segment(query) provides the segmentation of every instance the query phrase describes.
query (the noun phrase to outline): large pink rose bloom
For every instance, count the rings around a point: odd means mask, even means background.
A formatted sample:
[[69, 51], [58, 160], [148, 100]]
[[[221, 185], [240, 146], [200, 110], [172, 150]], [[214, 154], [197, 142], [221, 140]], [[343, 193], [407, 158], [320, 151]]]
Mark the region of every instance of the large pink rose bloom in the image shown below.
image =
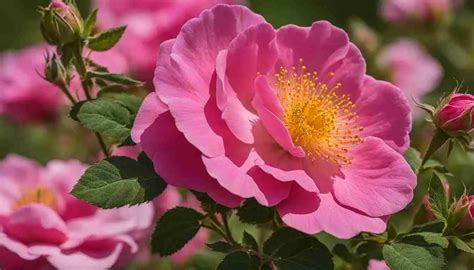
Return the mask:
[[[42, 122], [51, 120], [57, 117], [62, 106], [69, 103], [64, 94], [54, 85], [43, 78], [45, 63], [45, 56], [48, 51], [52, 54], [53, 48], [44, 44], [40, 44], [35, 46], [14, 52], [7, 52], [0, 55], [0, 114], [18, 122]], [[125, 58], [113, 51], [98, 53], [94, 52], [90, 54], [90, 58], [97, 64], [108, 67], [111, 72], [122, 73], [126, 72], [128, 69]], [[85, 98], [77, 75], [74, 75], [74, 78], [70, 86], [73, 96]]]
[[16, 52], [8, 52], [0, 55], [0, 114], [19, 122], [37, 122], [50, 120], [55, 117], [64, 101], [63, 93], [50, 83], [44, 80], [39, 74], [43, 74], [46, 48], [47, 47], [43, 45], [33, 47]]
[[107, 28], [116, 27], [122, 25], [128, 25], [124, 35], [118, 44], [116, 49], [125, 55], [132, 68], [141, 79], [152, 82], [152, 80], [158, 54], [158, 48], [161, 42], [176, 37], [182, 25], [188, 20], [196, 16], [204, 9], [212, 6], [218, 3], [236, 3], [242, 1], [236, 0], [126, 0], [94, 0], [95, 6], [99, 8], [98, 25], [102, 28]]
[[424, 22], [431, 21], [440, 18], [449, 14], [451, 10], [461, 5], [465, 1], [461, 0], [384, 0], [381, 6], [381, 14], [384, 19], [388, 21], [401, 22], [415, 21]]
[[0, 162], [0, 269], [5, 270], [28, 269], [108, 269], [113, 266], [124, 263], [137, 251], [138, 243], [144, 236], [153, 222], [153, 205], [145, 205], [109, 210], [100, 210], [74, 198], [69, 193], [73, 185], [85, 170], [86, 166], [77, 161], [50, 161], [45, 168], [34, 162], [21, 157], [12, 155]]
[[443, 70], [438, 61], [424, 51], [415, 41], [407, 39], [399, 39], [385, 47], [381, 52], [378, 59], [378, 65], [388, 73], [390, 77], [390, 81], [400, 88], [404, 93], [406, 97], [409, 101], [415, 117], [421, 116], [422, 110], [416, 107], [414, 100], [421, 101], [424, 95], [435, 89], [441, 81], [443, 74]]
[[415, 176], [402, 156], [409, 143], [410, 111], [406, 99], [397, 87], [365, 75], [365, 63], [359, 50], [349, 41], [346, 32], [324, 21], [316, 22], [310, 27], [286, 26], [276, 30], [260, 16], [241, 6], [218, 5], [185, 24], [176, 38], [162, 43], [154, 80], [156, 91], [147, 96], [139, 112], [132, 131], [132, 137], [153, 160], [156, 172], [170, 184], [207, 193], [219, 203], [231, 207], [239, 205], [243, 199], [254, 197], [261, 205], [276, 207], [282, 219], [287, 225], [307, 233], [327, 232], [341, 238], [349, 238], [363, 231], [378, 233], [385, 231], [387, 216], [402, 209], [412, 200]]

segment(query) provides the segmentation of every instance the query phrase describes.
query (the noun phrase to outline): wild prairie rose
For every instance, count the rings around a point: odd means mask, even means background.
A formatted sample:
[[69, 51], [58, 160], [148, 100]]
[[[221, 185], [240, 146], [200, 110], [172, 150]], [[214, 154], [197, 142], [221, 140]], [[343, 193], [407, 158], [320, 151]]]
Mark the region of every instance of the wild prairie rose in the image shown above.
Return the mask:
[[471, 132], [474, 128], [474, 96], [470, 94], [453, 93], [444, 99], [435, 111], [433, 118], [435, 125], [449, 135], [455, 137]]
[[404, 208], [411, 200], [416, 182], [414, 174], [401, 155], [409, 145], [410, 113], [408, 103], [402, 92], [392, 84], [377, 80], [365, 74], [365, 63], [359, 50], [349, 40], [345, 32], [325, 21], [314, 22], [311, 27], [285, 26], [276, 30], [260, 16], [241, 6], [218, 5], [186, 23], [176, 38], [165, 42], [161, 46], [154, 80], [156, 91], [147, 96], [139, 112], [132, 131], [132, 137], [153, 161], [156, 172], [172, 185], [208, 193], [216, 201], [227, 206], [237, 206], [246, 198], [254, 198], [262, 205], [276, 207], [282, 219], [287, 225], [307, 233], [327, 232], [341, 238], [349, 238], [363, 231], [378, 233], [385, 231], [387, 216]]
[[107, 269], [127, 262], [137, 250], [139, 242], [143, 241], [145, 233], [149, 231], [153, 221], [153, 206], [148, 204], [131, 207], [109, 210], [98, 209], [71, 196], [69, 192], [77, 180], [85, 170], [86, 166], [77, 161], [51, 161], [44, 167], [30, 160], [17, 156], [12, 155], [0, 162], [0, 269], [5, 270], [30, 269]]
[[411, 21], [420, 22], [427, 22], [443, 18], [449, 14], [454, 9], [463, 4], [463, 0], [383, 0], [381, 7], [381, 15], [385, 20], [395, 22], [407, 22]]
[[127, 25], [127, 29], [116, 49], [126, 57], [133, 70], [140, 79], [151, 82], [156, 64], [156, 60], [160, 43], [177, 35], [182, 25], [188, 20], [198, 15], [203, 9], [208, 8], [218, 3], [239, 3], [239, 0], [175, 0], [171, 1], [167, 0], [95, 0], [94, 5], [99, 9], [98, 24], [101, 28], [116, 27], [120, 25]]
[[391, 82], [400, 88], [410, 102], [414, 117], [419, 118], [422, 114], [422, 110], [416, 107], [414, 100], [420, 101], [424, 95], [435, 89], [441, 81], [443, 74], [442, 66], [432, 57], [423, 50], [415, 41], [408, 39], [399, 39], [390, 44], [382, 50], [377, 60], [378, 65], [388, 74]]

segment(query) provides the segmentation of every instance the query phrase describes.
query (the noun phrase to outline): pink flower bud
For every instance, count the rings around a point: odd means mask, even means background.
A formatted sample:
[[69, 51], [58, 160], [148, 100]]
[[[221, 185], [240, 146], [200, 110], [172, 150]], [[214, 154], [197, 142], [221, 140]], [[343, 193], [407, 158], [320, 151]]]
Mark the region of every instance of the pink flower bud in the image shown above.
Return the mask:
[[474, 114], [473, 110], [474, 104], [474, 96], [469, 94], [462, 94], [454, 93], [444, 99], [435, 111], [434, 118], [435, 125], [449, 135], [454, 137], [461, 136], [472, 131], [474, 128], [473, 118]]
[[467, 207], [467, 211], [466, 211], [464, 216], [459, 223], [458, 228], [463, 231], [472, 231], [474, 228], [474, 195], [466, 196], [468, 195], [463, 195], [456, 204], [455, 207], [454, 212], [463, 212], [465, 211], [465, 207]]

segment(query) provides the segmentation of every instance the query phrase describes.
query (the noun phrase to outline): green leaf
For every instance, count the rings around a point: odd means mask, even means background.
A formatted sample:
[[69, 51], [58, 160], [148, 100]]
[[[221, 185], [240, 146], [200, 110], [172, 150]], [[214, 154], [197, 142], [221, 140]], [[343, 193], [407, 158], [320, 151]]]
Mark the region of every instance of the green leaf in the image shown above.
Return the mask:
[[256, 251], [258, 251], [258, 244], [255, 238], [250, 234], [246, 231], [244, 231], [243, 236], [243, 237], [242, 241], [244, 245]]
[[234, 250], [234, 247], [230, 244], [224, 241], [217, 241], [219, 242], [210, 243], [206, 244], [210, 249], [217, 252], [228, 253]]
[[419, 151], [414, 148], [410, 147], [411, 148], [408, 148], [404, 155], [405, 160], [406, 160], [414, 172], [417, 172], [419, 169], [421, 165], [421, 155]]
[[71, 194], [78, 198], [96, 206], [106, 209], [138, 204], [150, 201], [163, 192], [166, 187], [166, 183], [150, 169], [143, 166], [131, 158], [115, 156], [101, 161], [89, 167], [72, 190]]
[[403, 235], [401, 240], [400, 242], [412, 244], [418, 246], [424, 246], [437, 245], [443, 248], [447, 248], [449, 244], [449, 242], [447, 238], [442, 235], [442, 233], [424, 232], [417, 232], [419, 233], [414, 233], [406, 235]]
[[315, 248], [311, 248], [303, 251], [293, 256], [285, 258], [275, 261], [275, 265], [277, 266], [279, 270], [303, 270], [326, 269], [333, 269], [334, 267], [330, 254], [327, 253]]
[[84, 24], [83, 37], [86, 38], [90, 35], [92, 31], [95, 26], [96, 22], [98, 9], [94, 9], [89, 15], [86, 20]]
[[142, 102], [142, 98], [139, 97], [131, 94], [125, 93], [108, 92], [106, 93], [102, 92], [98, 92], [101, 93], [98, 97], [101, 99], [109, 100], [117, 103], [128, 109], [130, 113], [135, 115], [138, 111]]
[[422, 224], [418, 226], [415, 226], [412, 232], [428, 232], [441, 233], [443, 232], [446, 225], [445, 222], [437, 220], [434, 221]]
[[118, 74], [105, 72], [97, 71], [89, 71], [87, 74], [89, 78], [96, 78], [112, 82], [129, 86], [138, 85], [144, 84], [143, 83], [143, 82], [136, 80], [133, 79], [124, 74]]
[[254, 256], [252, 256], [247, 253], [243, 251], [237, 251], [226, 256], [220, 264], [218, 265], [217, 270], [257, 270], [259, 269], [259, 265], [260, 263], [258, 258]]
[[126, 108], [119, 104], [106, 100], [91, 100], [81, 105], [77, 114], [77, 117], [85, 127], [109, 137], [118, 139], [122, 141], [129, 137], [132, 123], [131, 114]]
[[428, 247], [423, 247], [402, 243], [396, 243], [389, 245], [384, 245], [382, 251], [384, 260], [391, 269], [396, 270], [427, 270], [425, 269], [435, 270], [442, 269], [444, 262], [443, 250], [440, 246]]
[[72, 106], [69, 112], [69, 117], [74, 120], [76, 121], [80, 121], [77, 116], [81, 107], [84, 103], [88, 102], [88, 100], [84, 100], [79, 102], [78, 102]]
[[440, 220], [447, 221], [448, 213], [448, 197], [446, 193], [443, 185], [440, 179], [437, 174], [438, 173], [433, 173], [430, 183], [429, 192], [429, 199], [430, 205], [432, 209], [433, 214]]
[[459, 250], [460, 250], [464, 252], [474, 254], [474, 250], [467, 244], [464, 241], [459, 238], [455, 236], [448, 236], [449, 241]]
[[290, 228], [286, 227], [276, 230], [265, 243], [263, 249], [264, 253], [274, 258], [274, 263], [279, 267], [278, 269], [290, 270], [295, 269], [332, 269], [333, 267], [332, 256], [329, 250], [320, 242], [314, 237]]
[[225, 213], [231, 209], [217, 203], [205, 193], [195, 191], [191, 191], [194, 195], [201, 203], [201, 207], [205, 212], [210, 213], [214, 213], [218, 212], [221, 213]]
[[245, 201], [243, 205], [239, 208], [237, 214], [242, 222], [252, 224], [262, 224], [268, 222], [272, 220], [274, 215], [274, 209], [260, 205], [256, 200], [252, 198]]
[[118, 42], [121, 38], [126, 29], [126, 26], [122, 26], [120, 27], [114, 28], [103, 31], [89, 38], [88, 41], [87, 47], [95, 51], [106, 51], [114, 47]]
[[152, 240], [151, 244], [153, 253], [157, 253], [161, 256], [168, 256], [178, 251], [197, 234], [201, 225], [200, 221], [205, 217], [202, 214], [191, 208], [177, 207], [166, 212], [160, 219], [157, 224], [152, 236]]

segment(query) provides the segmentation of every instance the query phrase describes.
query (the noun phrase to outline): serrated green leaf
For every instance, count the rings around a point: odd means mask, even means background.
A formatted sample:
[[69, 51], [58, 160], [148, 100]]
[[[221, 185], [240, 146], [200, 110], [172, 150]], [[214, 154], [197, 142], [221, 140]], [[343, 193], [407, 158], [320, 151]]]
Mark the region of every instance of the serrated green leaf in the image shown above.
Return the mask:
[[247, 253], [243, 251], [237, 251], [226, 256], [220, 264], [218, 265], [217, 270], [258, 270], [259, 266], [260, 263], [258, 258], [254, 256], [252, 256]]
[[132, 121], [130, 112], [123, 106], [114, 102], [106, 100], [91, 100], [81, 105], [77, 114], [77, 118], [85, 127], [109, 137], [118, 139], [122, 141], [129, 137]]
[[243, 205], [239, 209], [238, 207], [237, 215], [242, 222], [252, 224], [262, 224], [268, 222], [272, 220], [274, 215], [274, 209], [260, 205], [256, 200], [252, 198], [245, 201]]
[[443, 185], [440, 179], [437, 174], [438, 173], [433, 173], [430, 183], [429, 192], [429, 200], [432, 211], [435, 216], [440, 220], [447, 221], [448, 213], [448, 197], [446, 193]]
[[444, 265], [444, 259], [443, 250], [440, 246], [428, 247], [423, 247], [402, 243], [396, 243], [389, 245], [384, 245], [382, 251], [385, 262], [392, 270], [427, 270], [425, 269], [436, 270], [441, 269]]
[[[304, 239], [312, 236], [306, 234], [296, 230], [288, 227], [284, 227], [277, 230], [270, 236], [264, 244], [263, 249], [264, 253], [271, 256], [278, 256], [282, 253], [280, 251], [285, 245], [290, 244], [291, 241], [296, 241], [299, 239]], [[301, 248], [305, 249], [311, 247], [311, 242], [309, 245]]]
[[112, 48], [118, 43], [126, 29], [126, 26], [123, 26], [119, 27], [110, 29], [100, 32], [93, 36], [88, 39], [88, 42], [87, 47], [95, 51], [106, 51]]
[[161, 256], [168, 256], [178, 251], [196, 235], [199, 230], [201, 225], [200, 222], [204, 217], [202, 214], [191, 208], [177, 207], [166, 212], [158, 221], [152, 236], [152, 240], [151, 245], [153, 253], [157, 253]]
[[143, 84], [143, 82], [133, 79], [128, 76], [124, 74], [118, 74], [99, 71], [89, 71], [87, 74], [89, 78], [96, 78], [115, 83], [126, 85], [128, 86], [139, 85]]
[[411, 148], [408, 148], [404, 155], [405, 160], [406, 160], [414, 172], [417, 172], [419, 169], [421, 165], [421, 161], [422, 161], [420, 152], [414, 148], [410, 147]]
[[225, 213], [231, 209], [217, 203], [205, 193], [195, 191], [191, 191], [196, 198], [201, 202], [201, 208], [207, 213], [214, 213], [218, 212], [221, 213]]
[[303, 270], [326, 269], [334, 269], [332, 258], [329, 252], [322, 252], [321, 250], [314, 248], [303, 250], [303, 251], [295, 255], [288, 257], [275, 261], [275, 265], [277, 266], [279, 270]]
[[72, 190], [71, 194], [78, 198], [96, 206], [106, 209], [138, 204], [150, 201], [161, 193], [166, 187], [166, 183], [150, 169], [143, 166], [133, 159], [126, 157], [120, 157], [116, 156], [101, 161], [89, 167]]
[[84, 100], [76, 103], [72, 106], [69, 112], [69, 117], [74, 120], [76, 121], [80, 121], [77, 116], [81, 107], [84, 103], [88, 102], [88, 100]]
[[135, 115], [138, 111], [142, 102], [142, 98], [139, 97], [131, 94], [123, 93], [115, 93], [109, 92], [111, 93], [104, 93], [99, 97], [102, 99], [109, 100], [120, 104], [129, 110], [131, 114]]
[[426, 232], [416, 232], [418, 233], [413, 233], [401, 236], [401, 238], [400, 242], [412, 244], [418, 246], [424, 246], [437, 245], [442, 247], [443, 248], [447, 248], [449, 244], [449, 242], [447, 238], [440, 233]]
[[242, 240], [243, 244], [252, 249], [256, 251], [258, 251], [258, 244], [255, 238], [250, 234], [246, 231], [245, 230], [243, 234], [243, 238]]
[[463, 251], [464, 252], [474, 254], [474, 250], [467, 244], [461, 239], [455, 236], [448, 236], [449, 241], [459, 250]]
[[94, 9], [88, 16], [84, 24], [83, 37], [86, 38], [91, 34], [92, 30], [95, 26], [96, 22], [98, 9]]
[[230, 244], [224, 241], [217, 241], [219, 242], [210, 243], [206, 244], [210, 249], [217, 252], [228, 253], [233, 250], [234, 250], [234, 247]]

